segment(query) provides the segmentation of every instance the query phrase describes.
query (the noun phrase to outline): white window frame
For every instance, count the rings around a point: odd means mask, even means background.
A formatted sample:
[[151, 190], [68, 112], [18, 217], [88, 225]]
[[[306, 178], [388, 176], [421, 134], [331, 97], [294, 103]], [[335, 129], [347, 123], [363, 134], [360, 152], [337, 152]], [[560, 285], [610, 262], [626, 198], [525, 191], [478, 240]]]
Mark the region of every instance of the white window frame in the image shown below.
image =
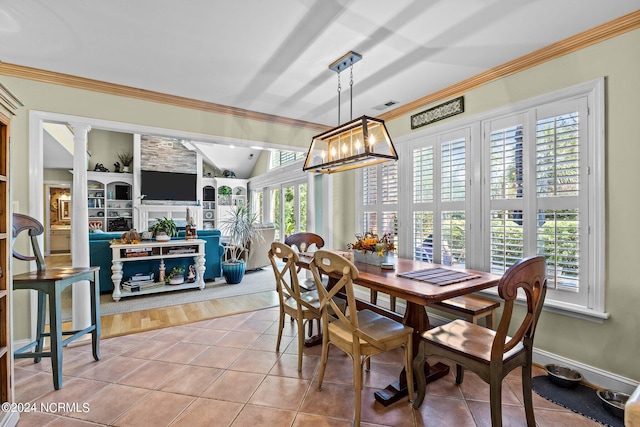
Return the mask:
[[[601, 322], [610, 316], [605, 310], [605, 208], [605, 105], [604, 98], [605, 90], [604, 77], [554, 92], [529, 99], [484, 113], [422, 130], [403, 138], [396, 139], [395, 144], [399, 152], [399, 206], [409, 206], [413, 205], [412, 182], [412, 150], [429, 139], [448, 132], [468, 129], [470, 136], [467, 153], [469, 167], [467, 171], [468, 186], [467, 209], [466, 264], [467, 268], [487, 271], [489, 267], [488, 248], [488, 226], [486, 190], [489, 184], [484, 182], [488, 163], [485, 158], [483, 145], [483, 122], [521, 113], [531, 122], [530, 110], [574, 99], [587, 98], [587, 118], [581, 118], [581, 126], [586, 126], [587, 140], [586, 165], [588, 169], [586, 191], [581, 190], [580, 197], [589, 199], [586, 213], [582, 208], [585, 204], [581, 202], [581, 236], [586, 235], [589, 242], [580, 242], [587, 256], [581, 260], [581, 269], [586, 270], [585, 279], [579, 284], [588, 288], [588, 302], [584, 305], [575, 304], [565, 298], [564, 302], [553, 298], [553, 292], [548, 293], [545, 303], [545, 310], [593, 321]], [[399, 230], [399, 256], [413, 259], [413, 209], [400, 209], [398, 214]], [[359, 197], [356, 201], [356, 228], [361, 223], [363, 211], [362, 201]], [[362, 171], [356, 174], [356, 194], [362, 194]], [[535, 242], [525, 248], [525, 256], [535, 254]], [[487, 290], [491, 294], [495, 294], [496, 290]], [[528, 125], [535, 127], [535, 120]], [[583, 234], [584, 226], [589, 234]]]

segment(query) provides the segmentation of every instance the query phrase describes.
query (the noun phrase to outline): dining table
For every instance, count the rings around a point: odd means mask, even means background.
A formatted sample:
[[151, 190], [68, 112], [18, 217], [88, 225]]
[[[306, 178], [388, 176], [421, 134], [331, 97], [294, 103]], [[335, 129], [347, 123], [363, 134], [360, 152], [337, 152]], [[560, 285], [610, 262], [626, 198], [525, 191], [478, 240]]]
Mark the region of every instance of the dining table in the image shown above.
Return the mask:
[[[360, 299], [356, 300], [357, 310], [368, 309], [396, 320], [413, 328], [413, 359], [417, 353], [422, 333], [430, 328], [429, 316], [425, 308], [441, 301], [487, 289], [497, 285], [501, 276], [485, 272], [402, 258], [393, 258], [394, 269], [387, 269], [376, 265], [359, 262], [353, 262], [360, 274], [353, 282], [358, 285], [405, 300], [406, 308], [403, 316]], [[405, 368], [399, 374], [398, 380], [389, 385], [385, 389], [374, 392], [376, 400], [385, 406], [397, 401], [408, 394]], [[447, 375], [449, 371], [449, 366], [440, 362], [432, 365], [425, 362], [425, 373], [428, 383]], [[311, 253], [299, 253], [298, 266], [308, 269], [313, 257]], [[328, 288], [340, 278], [329, 275]], [[443, 275], [453, 278], [449, 280], [437, 279]]]

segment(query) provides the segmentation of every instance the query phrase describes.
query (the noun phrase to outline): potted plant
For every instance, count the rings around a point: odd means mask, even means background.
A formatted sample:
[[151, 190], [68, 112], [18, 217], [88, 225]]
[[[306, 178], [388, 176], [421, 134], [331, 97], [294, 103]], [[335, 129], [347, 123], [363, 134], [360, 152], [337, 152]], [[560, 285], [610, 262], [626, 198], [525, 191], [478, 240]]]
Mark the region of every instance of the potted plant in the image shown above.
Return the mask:
[[220, 197], [219, 198], [219, 204], [224, 205], [231, 205], [231, 201], [232, 189], [228, 186], [224, 185], [224, 186], [219, 187], [218, 192]]
[[171, 285], [178, 285], [184, 283], [184, 278], [185, 268], [181, 266], [179, 267], [177, 266], [172, 268], [170, 272], [167, 276], [166, 281]]
[[258, 227], [259, 224], [258, 215], [250, 213], [246, 206], [234, 206], [229, 212], [225, 219], [221, 222], [221, 232], [230, 239], [225, 249], [225, 258], [222, 264], [223, 275], [228, 284], [236, 284], [241, 282], [245, 271], [245, 255], [251, 240], [260, 241], [262, 237], [261, 231]]
[[152, 225], [147, 229], [154, 235], [157, 241], [168, 241], [172, 237], [178, 236], [177, 226], [175, 222], [171, 219], [165, 217]]
[[122, 153], [118, 153], [118, 158], [122, 164], [122, 172], [126, 173], [130, 172], [130, 168], [133, 160], [133, 155], [132, 153], [124, 152], [120, 152]]

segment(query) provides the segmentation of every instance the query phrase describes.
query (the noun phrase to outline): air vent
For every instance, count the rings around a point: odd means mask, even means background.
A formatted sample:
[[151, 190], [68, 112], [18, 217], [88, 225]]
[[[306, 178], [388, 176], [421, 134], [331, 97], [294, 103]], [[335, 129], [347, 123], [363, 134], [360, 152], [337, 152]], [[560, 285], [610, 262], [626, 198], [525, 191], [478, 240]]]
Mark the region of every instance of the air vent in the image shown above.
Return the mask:
[[373, 107], [373, 109], [378, 110], [380, 111], [388, 108], [398, 103], [398, 101], [392, 100], [391, 100], [384, 103]]

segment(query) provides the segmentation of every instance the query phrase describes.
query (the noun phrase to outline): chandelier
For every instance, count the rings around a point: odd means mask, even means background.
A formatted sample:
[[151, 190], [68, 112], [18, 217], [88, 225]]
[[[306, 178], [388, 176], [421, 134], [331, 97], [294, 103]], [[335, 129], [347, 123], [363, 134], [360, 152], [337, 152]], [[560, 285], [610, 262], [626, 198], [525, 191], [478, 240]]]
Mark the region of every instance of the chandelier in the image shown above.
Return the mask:
[[[329, 174], [374, 165], [380, 163], [398, 159], [397, 153], [385, 126], [384, 121], [376, 118], [369, 117], [365, 115], [313, 137], [310, 148], [302, 171], [324, 173]], [[351, 73], [350, 80], [351, 116], [352, 114], [353, 64], [363, 58], [359, 53], [349, 52], [329, 66], [331, 70], [336, 72], [338, 76], [338, 124], [340, 120], [340, 97], [341, 91], [340, 72], [349, 67]]]

